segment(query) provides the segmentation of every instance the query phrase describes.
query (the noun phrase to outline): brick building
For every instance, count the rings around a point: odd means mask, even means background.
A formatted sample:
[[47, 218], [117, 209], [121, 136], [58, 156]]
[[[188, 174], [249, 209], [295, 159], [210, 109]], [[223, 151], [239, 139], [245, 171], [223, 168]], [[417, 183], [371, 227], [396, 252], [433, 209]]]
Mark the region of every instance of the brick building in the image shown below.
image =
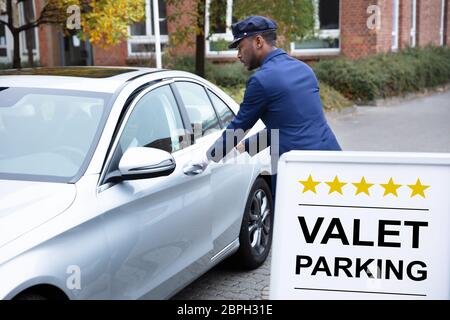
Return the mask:
[[[301, 59], [316, 59], [324, 57], [346, 56], [353, 59], [377, 53], [394, 51], [410, 46], [443, 45], [450, 46], [450, 0], [314, 0], [316, 8], [315, 21], [316, 30], [315, 35], [301, 41], [290, 44], [290, 54]], [[146, 20], [129, 27], [130, 38], [113, 48], [102, 49], [81, 41], [75, 36], [65, 36], [54, 26], [42, 26], [32, 31], [34, 43], [33, 48], [35, 59], [45, 66], [74, 65], [126, 65], [140, 63], [152, 58], [154, 50], [154, 42], [151, 0], [146, 0]], [[230, 26], [234, 22], [233, 13], [233, 0], [207, 0], [206, 32], [216, 30], [206, 41], [207, 55], [208, 59], [219, 60], [234, 60], [236, 51], [226, 49], [224, 43], [232, 38]], [[160, 0], [160, 27], [163, 47], [169, 43], [169, 34], [177, 28], [174, 22], [168, 22], [167, 17], [173, 14], [173, 8], [166, 6], [164, 0]], [[0, 63], [10, 62], [12, 58], [12, 39], [5, 26], [0, 24]], [[219, 1], [227, 21], [219, 22], [210, 21], [209, 12], [211, 1]], [[21, 7], [21, 19], [24, 11], [33, 15], [40, 10], [43, 0], [33, 0], [29, 5]], [[183, 46], [174, 49], [179, 54], [193, 53], [193, 49]], [[21, 36], [22, 59], [26, 60], [25, 35]], [[192, 2], [185, 0], [184, 11], [193, 10]], [[183, 25], [189, 22], [181, 20], [175, 23]]]

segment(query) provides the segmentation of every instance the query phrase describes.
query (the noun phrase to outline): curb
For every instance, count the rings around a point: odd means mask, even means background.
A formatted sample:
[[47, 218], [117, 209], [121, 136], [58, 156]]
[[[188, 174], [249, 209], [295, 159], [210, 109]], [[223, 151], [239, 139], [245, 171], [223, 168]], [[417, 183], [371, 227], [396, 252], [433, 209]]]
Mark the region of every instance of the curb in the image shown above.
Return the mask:
[[325, 113], [327, 117], [331, 117], [332, 118], [350, 115], [352, 115], [357, 112], [358, 105], [354, 105], [349, 107], [348, 107], [338, 110], [331, 110], [329, 111], [325, 110]]
[[371, 101], [365, 101], [356, 103], [358, 107], [383, 107], [395, 105], [399, 104], [403, 102], [407, 102], [416, 99], [429, 96], [433, 94], [439, 93], [443, 93], [449, 91], [450, 91], [450, 84], [439, 86], [434, 88], [424, 89], [423, 91], [412, 93], [405, 94], [404, 96], [400, 96], [389, 98], [382, 99], [378, 99]]

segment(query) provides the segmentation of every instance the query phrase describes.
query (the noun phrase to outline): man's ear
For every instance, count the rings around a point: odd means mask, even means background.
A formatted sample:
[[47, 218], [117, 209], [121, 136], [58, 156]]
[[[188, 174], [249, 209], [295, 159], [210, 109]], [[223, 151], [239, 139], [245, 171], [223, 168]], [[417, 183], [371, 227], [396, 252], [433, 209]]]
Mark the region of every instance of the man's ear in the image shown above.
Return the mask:
[[256, 45], [257, 49], [262, 49], [264, 45], [264, 41], [265, 41], [263, 37], [261, 35], [257, 35], [255, 39], [256, 41]]

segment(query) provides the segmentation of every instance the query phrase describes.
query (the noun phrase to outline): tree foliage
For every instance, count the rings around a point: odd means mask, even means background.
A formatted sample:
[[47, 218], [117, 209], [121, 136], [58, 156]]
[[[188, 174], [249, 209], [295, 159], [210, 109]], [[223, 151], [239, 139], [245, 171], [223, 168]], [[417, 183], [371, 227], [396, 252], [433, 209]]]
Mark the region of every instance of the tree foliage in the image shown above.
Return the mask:
[[[312, 32], [314, 27], [314, 7], [313, 0], [285, 0], [281, 1], [265, 0], [254, 1], [246, 0], [233, 0], [233, 23], [251, 15], [260, 15], [269, 17], [276, 21], [279, 27], [278, 33], [282, 41], [288, 43], [304, 37]], [[182, 20], [188, 21], [187, 25], [179, 23], [176, 30], [171, 36], [172, 43], [176, 45], [182, 43], [193, 45], [192, 38], [188, 35], [197, 34], [203, 34], [204, 30], [198, 27], [197, 21], [204, 21], [204, 15], [196, 10], [199, 0], [192, 0], [193, 4], [191, 9], [186, 8], [185, 0], [167, 0], [167, 3], [174, 6], [174, 13], [169, 19], [174, 22]], [[209, 10], [210, 34], [204, 36], [208, 37], [214, 33], [224, 33], [224, 27], [226, 24], [226, 16], [227, 0], [211, 0]]]
[[20, 44], [18, 34], [23, 31], [29, 30], [43, 24], [53, 24], [60, 25], [67, 33], [66, 24], [73, 12], [68, 12], [68, 8], [75, 5], [80, 9], [80, 28], [78, 31], [80, 37], [84, 40], [89, 39], [90, 42], [104, 47], [116, 44], [128, 37], [128, 26], [133, 23], [142, 20], [145, 10], [145, 4], [144, 0], [47, 0], [42, 9], [31, 22], [28, 18], [24, 23], [20, 24], [14, 18], [14, 13], [20, 2], [32, 1], [30, 0], [7, 0], [5, 4], [0, 6], [4, 10], [3, 14], [7, 15], [7, 20], [0, 20], [0, 23], [8, 27], [13, 36], [15, 44], [14, 67], [20, 67], [20, 54], [18, 50]]
[[[233, 0], [233, 23], [250, 15], [261, 15], [269, 17], [276, 21], [279, 27], [278, 33], [279, 37], [279, 45], [286, 47], [291, 42], [300, 39], [313, 31], [314, 27], [314, 5], [313, 0], [285, 0], [281, 1], [267, 0], [251, 1], [253, 0]], [[204, 48], [199, 47], [199, 36], [206, 40], [212, 33], [226, 33], [226, 22], [227, 0], [211, 0], [209, 3], [209, 24], [210, 22], [209, 34], [204, 34], [205, 17], [204, 10], [199, 10], [202, 4], [206, 0], [191, 0], [192, 7], [188, 8], [185, 1], [181, 0], [167, 0], [167, 3], [174, 8], [169, 20], [177, 23], [176, 31], [171, 33], [171, 44], [176, 46], [182, 43], [191, 46], [196, 42], [196, 56], [198, 61], [200, 56], [204, 61], [205, 57]], [[198, 74], [204, 74], [203, 68], [196, 68]], [[227, 46], [226, 42], [218, 45], [225, 50]], [[196, 35], [194, 43], [192, 35]], [[178, 23], [182, 21], [185, 23]]]
[[258, 1], [240, 0], [234, 0], [233, 14], [237, 20], [239, 20], [251, 15], [260, 15], [269, 17], [276, 21], [278, 25], [278, 33], [281, 37], [282, 45], [292, 42], [307, 35], [313, 31], [315, 21], [314, 16], [314, 5], [312, 0], [288, 0], [278, 1], [262, 0]]
[[145, 10], [145, 4], [144, 0], [48, 0], [46, 6], [43, 8], [40, 19], [41, 23], [49, 23], [60, 24], [64, 27], [68, 17], [67, 8], [74, 5], [78, 6], [81, 10], [81, 30], [79, 30], [80, 37], [85, 40], [88, 38], [90, 42], [104, 47], [116, 44], [128, 37], [128, 26], [143, 19]]

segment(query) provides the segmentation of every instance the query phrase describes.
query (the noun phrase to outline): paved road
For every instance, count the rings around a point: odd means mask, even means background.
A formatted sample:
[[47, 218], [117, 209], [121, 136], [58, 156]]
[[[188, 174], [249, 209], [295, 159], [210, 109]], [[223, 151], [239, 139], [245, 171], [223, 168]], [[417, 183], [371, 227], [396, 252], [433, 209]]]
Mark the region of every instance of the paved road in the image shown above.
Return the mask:
[[344, 116], [328, 116], [329, 122], [335, 133], [343, 149], [350, 151], [388, 151], [411, 152], [450, 152], [450, 91], [443, 93], [437, 94], [386, 107], [358, 107], [355, 112]]
[[[353, 151], [389, 151], [412, 152], [450, 152], [450, 91], [420, 98], [386, 107], [357, 107], [352, 113], [334, 114], [327, 115], [330, 124], [337, 136], [340, 143], [344, 150]], [[265, 264], [255, 271], [247, 272], [238, 272], [219, 266], [210, 271], [178, 294], [174, 299], [251, 299], [268, 299], [270, 268], [270, 258]]]

